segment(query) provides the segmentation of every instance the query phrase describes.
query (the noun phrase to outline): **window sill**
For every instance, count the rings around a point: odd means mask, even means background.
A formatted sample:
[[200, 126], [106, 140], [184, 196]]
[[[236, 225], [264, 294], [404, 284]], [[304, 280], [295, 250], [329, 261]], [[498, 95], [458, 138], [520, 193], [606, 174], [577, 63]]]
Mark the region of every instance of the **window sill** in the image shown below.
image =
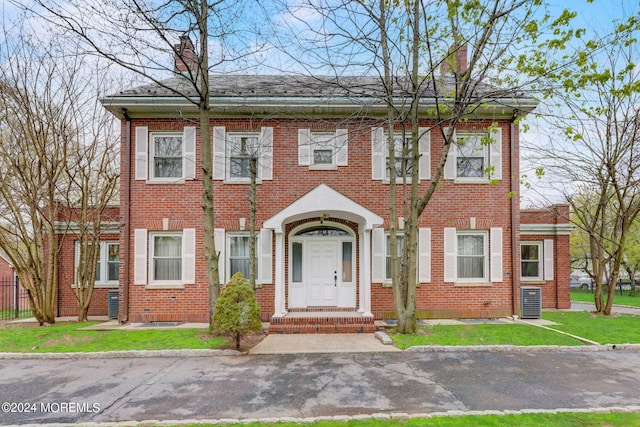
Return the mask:
[[337, 165], [331, 165], [328, 164], [324, 165], [311, 165], [309, 166], [309, 170], [338, 170], [338, 169]]
[[186, 181], [184, 178], [176, 178], [174, 179], [154, 179], [148, 180], [147, 179], [146, 184], [153, 185], [170, 185], [175, 184], [180, 185], [184, 185]]
[[[227, 179], [223, 181], [223, 184], [238, 185], [250, 185], [251, 183], [250, 179], [248, 178], [243, 178], [241, 179]], [[260, 184], [262, 183], [262, 179], [257, 179], [255, 184]]]
[[185, 285], [181, 283], [169, 283], [165, 284], [159, 283], [153, 283], [145, 285], [145, 289], [184, 289]]
[[525, 278], [521, 278], [521, 282], [525, 284], [545, 284], [546, 282], [545, 280], [537, 278], [533, 279]]
[[[118, 289], [119, 287], [119, 282], [115, 282], [113, 283], [95, 283], [94, 285], [94, 289]], [[75, 283], [70, 285], [71, 288], [74, 289], [78, 286]]]
[[454, 285], [456, 287], [490, 287], [494, 284], [490, 282], [455, 282]]
[[460, 184], [489, 184], [492, 182], [491, 181], [485, 178], [455, 178], [453, 183]]

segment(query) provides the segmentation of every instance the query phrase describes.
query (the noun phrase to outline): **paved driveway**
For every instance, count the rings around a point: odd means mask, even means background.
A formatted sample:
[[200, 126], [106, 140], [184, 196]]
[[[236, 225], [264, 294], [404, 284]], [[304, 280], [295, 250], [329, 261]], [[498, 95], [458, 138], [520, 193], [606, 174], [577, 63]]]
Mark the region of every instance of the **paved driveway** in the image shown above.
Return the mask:
[[[0, 414], [3, 424], [46, 422], [102, 422], [109, 421], [295, 417], [384, 413], [427, 413], [447, 411], [585, 408], [640, 405], [640, 351], [509, 353], [508, 352], [376, 353], [241, 356], [42, 360], [0, 360], [0, 402], [9, 402], [16, 411]], [[3, 404], [3, 410], [12, 409]]]

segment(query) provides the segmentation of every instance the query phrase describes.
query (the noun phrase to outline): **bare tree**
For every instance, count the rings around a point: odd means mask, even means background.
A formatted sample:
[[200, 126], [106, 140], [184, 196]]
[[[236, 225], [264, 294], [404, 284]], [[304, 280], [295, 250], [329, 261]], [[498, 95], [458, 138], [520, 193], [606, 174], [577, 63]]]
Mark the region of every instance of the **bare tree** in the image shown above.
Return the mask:
[[[214, 238], [214, 199], [212, 179], [213, 159], [211, 139], [209, 100], [210, 95], [209, 72], [229, 65], [240, 67], [239, 60], [259, 49], [253, 40], [245, 40], [252, 35], [249, 16], [254, 16], [260, 9], [256, 6], [248, 14], [245, 10], [246, 3], [232, 0], [156, 2], [152, 0], [119, 0], [111, 2], [87, 2], [80, 0], [52, 1], [48, 0], [20, 1], [23, 6], [51, 24], [63, 33], [70, 33], [85, 46], [86, 53], [106, 58], [118, 65], [137, 74], [176, 95], [181, 96], [197, 108], [201, 137], [201, 163], [203, 190], [204, 236], [208, 278], [209, 308], [212, 315], [220, 289], [218, 258]], [[172, 75], [176, 79], [166, 79], [166, 75]], [[215, 58], [211, 60], [211, 52], [215, 52]], [[175, 56], [176, 66], [171, 61]]]
[[571, 205], [575, 224], [588, 238], [588, 271], [595, 281], [595, 296], [596, 312], [607, 315], [611, 314], [615, 288], [631, 228], [640, 213], [640, 122], [638, 118], [640, 97], [639, 75], [637, 70], [638, 52], [633, 33], [639, 29], [636, 17], [631, 17], [627, 22], [617, 23], [615, 32], [605, 36], [585, 40], [585, 44], [597, 55], [584, 56], [582, 60], [552, 76], [555, 85], [548, 85], [549, 90], [546, 94], [552, 102], [553, 114], [546, 114], [545, 124], [558, 132], [561, 138], [551, 138], [536, 148], [546, 168], [555, 179], [555, 183], [565, 185], [556, 189], [562, 192]]
[[[97, 99], [83, 96], [88, 87], [85, 63], [65, 46], [66, 51], [61, 51], [56, 44], [41, 45], [34, 39], [29, 40], [24, 31], [21, 37], [7, 37], [0, 48], [7, 61], [0, 70], [0, 201], [0, 246], [12, 261], [22, 285], [26, 289], [32, 311], [39, 323], [54, 323], [58, 288], [59, 252], [65, 234], [69, 229], [69, 222], [60, 222], [62, 205], [78, 206], [78, 216], [85, 216], [90, 208], [99, 214], [103, 205], [112, 200], [114, 186], [113, 151], [104, 150], [104, 146], [86, 139], [87, 125], [107, 126], [113, 121], [101, 113], [102, 120], [89, 113], [97, 108]], [[97, 187], [81, 192], [78, 185], [81, 176], [95, 184], [98, 180], [110, 189], [104, 192], [97, 191]], [[98, 165], [87, 157], [90, 152], [93, 157], [100, 152], [104, 160]], [[95, 254], [85, 259], [90, 269], [95, 270]], [[87, 297], [82, 305], [89, 305], [92, 282]], [[82, 241], [89, 237], [79, 230]]]
[[[544, 11], [540, 1], [516, 0], [447, 1], [416, 1], [312, 1], [288, 9], [291, 15], [301, 17], [293, 27], [302, 52], [287, 50], [301, 59], [308, 70], [326, 70], [337, 75], [362, 74], [379, 76], [380, 82], [379, 99], [387, 105], [386, 114], [379, 124], [387, 131], [390, 210], [390, 235], [392, 280], [399, 332], [412, 333], [416, 330], [416, 298], [417, 244], [419, 220], [440, 183], [451, 147], [464, 143], [453, 138], [456, 126], [464, 122], [486, 104], [505, 102], [507, 107], [525, 113], [534, 103], [525, 106], [513, 103], [513, 99], [524, 96], [523, 89], [528, 82], [518, 81], [515, 62], [517, 49], [527, 43], [533, 46], [535, 37], [551, 26], [561, 29], [570, 19], [554, 21]], [[444, 141], [436, 168], [426, 189], [419, 189], [421, 155], [420, 144], [421, 136], [430, 131], [441, 133]], [[488, 124], [482, 145], [492, 145], [495, 124]], [[399, 147], [393, 136], [394, 128], [402, 128], [409, 138], [401, 138]], [[404, 228], [397, 230], [398, 209], [402, 209]], [[344, 87], [356, 96], [362, 87]], [[496, 172], [489, 167], [484, 173], [490, 177]], [[428, 127], [423, 129], [426, 118], [430, 119]], [[363, 107], [363, 115], [371, 114]]]

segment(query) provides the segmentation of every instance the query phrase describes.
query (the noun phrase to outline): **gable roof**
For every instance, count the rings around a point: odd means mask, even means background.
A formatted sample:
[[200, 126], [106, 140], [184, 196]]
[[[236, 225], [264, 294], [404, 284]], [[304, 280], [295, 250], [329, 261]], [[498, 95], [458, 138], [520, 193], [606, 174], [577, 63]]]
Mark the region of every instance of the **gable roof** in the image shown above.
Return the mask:
[[[384, 101], [384, 89], [378, 76], [355, 76], [333, 77], [323, 76], [275, 75], [210, 74], [210, 105], [213, 114], [227, 115], [250, 114], [255, 115], [281, 113], [334, 114], [338, 115], [357, 112], [375, 116], [386, 113], [386, 105]], [[193, 85], [186, 77], [178, 75], [166, 80], [129, 89], [101, 99], [104, 107], [121, 118], [123, 107], [131, 117], [145, 114], [174, 115], [178, 109], [183, 114], [196, 114], [198, 95]], [[534, 99], [514, 90], [507, 90], [484, 84], [477, 84], [474, 89], [483, 110], [491, 110], [493, 116], [498, 115], [513, 116], [514, 109], [529, 113], [537, 104]], [[423, 109], [434, 108], [436, 96], [441, 104], [455, 88], [453, 76], [441, 76], [436, 84], [426, 78], [420, 90]], [[410, 81], [398, 78], [394, 80], [394, 102], [397, 106], [408, 105]]]

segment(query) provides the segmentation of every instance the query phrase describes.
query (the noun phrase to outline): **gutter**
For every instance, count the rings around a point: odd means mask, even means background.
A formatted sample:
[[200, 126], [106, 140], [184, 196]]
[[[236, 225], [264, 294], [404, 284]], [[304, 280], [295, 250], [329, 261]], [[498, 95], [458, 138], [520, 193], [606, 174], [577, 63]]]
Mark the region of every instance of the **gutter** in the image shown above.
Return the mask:
[[[244, 96], [226, 96], [222, 97], [210, 97], [210, 108], [212, 112], [220, 114], [225, 113], [236, 115], [262, 113], [266, 114], [281, 113], [289, 114], [305, 112], [320, 114], [331, 112], [342, 114], [346, 112], [360, 112], [369, 108], [371, 114], [382, 114], [386, 112], [387, 104], [374, 97], [362, 96], [340, 97]], [[131, 118], [139, 113], [158, 112], [163, 112], [175, 114], [176, 110], [196, 114], [198, 110], [195, 97], [187, 99], [176, 96], [139, 96], [135, 95], [127, 96], [120, 95], [104, 98], [100, 100], [104, 107], [117, 116], [122, 117], [122, 112], [126, 110]], [[506, 98], [497, 98], [489, 101], [480, 102], [472, 115], [488, 114], [495, 118], [496, 114], [508, 117], [514, 117], [514, 111], [529, 112], [536, 108], [537, 104], [533, 99]], [[420, 111], [426, 115], [430, 115], [436, 106], [442, 106], [442, 102], [438, 103], [424, 99], [420, 106]], [[394, 105], [408, 105], [408, 100], [401, 97], [393, 98]]]
[[124, 205], [121, 213], [123, 217], [122, 221], [124, 245], [123, 244], [124, 253], [121, 259], [124, 259], [124, 273], [121, 282], [122, 288], [120, 293], [119, 314], [119, 319], [120, 323], [127, 323], [128, 321], [130, 282], [130, 245], [131, 241], [130, 224], [131, 188], [131, 119], [126, 108], [121, 109], [122, 116], [126, 120], [124, 142], [125, 173], [124, 176], [124, 194], [123, 201]]
[[[518, 111], [514, 111], [512, 119], [510, 123], [510, 181], [511, 207], [511, 239], [512, 285], [512, 294], [513, 314], [521, 315], [518, 300], [518, 283], [520, 275], [518, 265], [518, 254], [519, 248], [518, 241], [520, 226], [518, 222], [517, 211], [519, 208], [519, 197], [515, 196], [520, 194], [519, 189], [519, 180], [518, 171], [515, 165], [515, 158], [514, 153], [516, 152], [515, 135], [515, 121], [518, 116]], [[518, 162], [519, 160], [519, 150], [518, 152]]]

